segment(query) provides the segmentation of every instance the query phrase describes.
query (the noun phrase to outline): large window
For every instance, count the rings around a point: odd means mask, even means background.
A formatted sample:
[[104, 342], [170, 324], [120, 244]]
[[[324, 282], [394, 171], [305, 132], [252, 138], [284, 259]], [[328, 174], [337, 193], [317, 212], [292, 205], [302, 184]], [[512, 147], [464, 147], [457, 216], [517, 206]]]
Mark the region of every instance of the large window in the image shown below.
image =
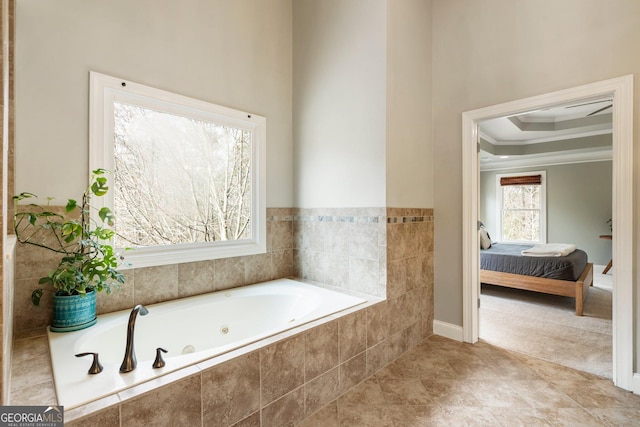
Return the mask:
[[546, 242], [546, 175], [544, 171], [536, 172], [497, 175], [497, 195], [501, 240], [503, 242], [511, 242], [542, 243]]
[[110, 199], [105, 202], [112, 207], [116, 217], [114, 245], [118, 248], [133, 248], [124, 255], [133, 267], [139, 267], [253, 254], [265, 252], [264, 163], [266, 118], [91, 72], [91, 170], [100, 167], [112, 170]]

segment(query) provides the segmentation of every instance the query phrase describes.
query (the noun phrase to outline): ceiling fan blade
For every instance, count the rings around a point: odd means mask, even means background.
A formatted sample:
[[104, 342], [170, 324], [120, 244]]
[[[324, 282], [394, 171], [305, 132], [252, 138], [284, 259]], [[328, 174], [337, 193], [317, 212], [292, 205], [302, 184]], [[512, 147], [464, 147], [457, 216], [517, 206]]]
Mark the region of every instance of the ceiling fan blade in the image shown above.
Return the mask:
[[608, 105], [593, 112], [589, 114], [587, 114], [587, 117], [594, 115], [600, 112], [612, 107], [612, 105]]
[[611, 99], [601, 99], [603, 100], [599, 100], [573, 105], [565, 106], [565, 108], [573, 108], [588, 105], [596, 104], [604, 102], [610, 102], [613, 100]]

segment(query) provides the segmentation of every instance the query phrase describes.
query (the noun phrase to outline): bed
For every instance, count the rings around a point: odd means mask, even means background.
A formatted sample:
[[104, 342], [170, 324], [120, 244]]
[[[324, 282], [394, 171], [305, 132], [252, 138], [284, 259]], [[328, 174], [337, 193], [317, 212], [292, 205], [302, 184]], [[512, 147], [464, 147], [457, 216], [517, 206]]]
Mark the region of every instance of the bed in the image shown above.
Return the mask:
[[582, 316], [584, 304], [588, 289], [593, 283], [593, 264], [588, 262], [587, 254], [583, 250], [577, 249], [566, 256], [552, 257], [543, 257], [521, 256], [521, 250], [532, 248], [532, 245], [521, 245], [493, 243], [489, 249], [481, 249], [480, 270], [480, 281], [483, 283], [575, 298], [576, 306], [576, 315]]

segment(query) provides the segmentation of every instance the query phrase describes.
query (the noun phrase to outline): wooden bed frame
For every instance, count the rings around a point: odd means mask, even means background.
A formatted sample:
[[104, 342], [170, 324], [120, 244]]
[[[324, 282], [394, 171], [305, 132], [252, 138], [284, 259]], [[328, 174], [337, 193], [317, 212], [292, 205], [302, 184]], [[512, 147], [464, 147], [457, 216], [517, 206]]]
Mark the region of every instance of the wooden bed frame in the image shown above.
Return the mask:
[[483, 283], [544, 293], [575, 298], [576, 304], [576, 316], [583, 316], [584, 299], [586, 298], [588, 289], [593, 283], [593, 263], [587, 263], [586, 267], [577, 281], [572, 281], [552, 279], [486, 270], [480, 270], [480, 281]]

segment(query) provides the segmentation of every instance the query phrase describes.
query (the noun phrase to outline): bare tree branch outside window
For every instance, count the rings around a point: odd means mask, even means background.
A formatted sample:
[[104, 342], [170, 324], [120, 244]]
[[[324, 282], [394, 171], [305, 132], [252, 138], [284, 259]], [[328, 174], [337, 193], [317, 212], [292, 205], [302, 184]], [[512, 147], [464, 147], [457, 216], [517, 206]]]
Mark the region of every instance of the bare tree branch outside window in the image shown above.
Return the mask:
[[508, 241], [538, 241], [540, 238], [540, 219], [541, 200], [540, 185], [510, 185], [502, 187], [503, 195], [503, 217], [502, 226], [503, 240]]
[[252, 136], [250, 131], [116, 102], [114, 106], [115, 127], [114, 132], [114, 213], [118, 219], [116, 231], [116, 247], [148, 246], [251, 239], [251, 150]]

